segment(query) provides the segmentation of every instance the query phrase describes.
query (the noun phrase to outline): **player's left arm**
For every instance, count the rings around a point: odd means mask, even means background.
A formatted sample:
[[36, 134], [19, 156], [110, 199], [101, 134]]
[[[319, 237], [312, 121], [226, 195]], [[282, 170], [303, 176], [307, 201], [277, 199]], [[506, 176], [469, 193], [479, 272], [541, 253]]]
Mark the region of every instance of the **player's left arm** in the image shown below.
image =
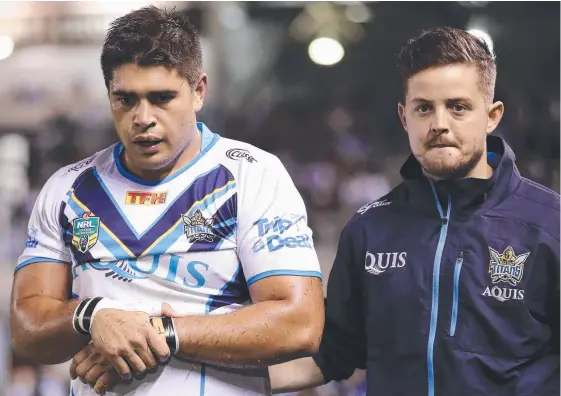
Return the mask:
[[249, 290], [252, 304], [236, 312], [222, 315], [191, 316], [174, 319], [180, 345], [178, 356], [197, 361], [232, 366], [244, 365], [265, 366], [314, 354], [318, 349], [324, 324], [324, 303], [319, 262], [314, 247], [311, 230], [307, 223], [307, 212], [303, 201], [290, 176], [278, 158], [269, 156], [247, 166], [247, 170], [240, 175], [238, 194], [238, 208], [236, 238], [238, 255]]
[[263, 279], [250, 286], [250, 292], [253, 304], [234, 313], [222, 315], [192, 316], [173, 319], [179, 338], [180, 347], [177, 356], [196, 361], [232, 366], [244, 365], [257, 366], [266, 366], [313, 354], [319, 348], [324, 321], [322, 284], [319, 278], [292, 276], [276, 276]]

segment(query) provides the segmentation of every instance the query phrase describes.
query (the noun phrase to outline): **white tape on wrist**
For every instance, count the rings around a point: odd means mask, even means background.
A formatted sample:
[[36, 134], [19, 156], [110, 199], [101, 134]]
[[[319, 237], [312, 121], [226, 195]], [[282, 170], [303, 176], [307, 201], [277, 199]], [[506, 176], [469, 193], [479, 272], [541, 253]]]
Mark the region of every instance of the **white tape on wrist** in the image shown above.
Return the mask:
[[90, 329], [93, 324], [96, 314], [100, 311], [104, 309], [113, 309], [126, 311], [131, 312], [142, 312], [146, 313], [149, 317], [158, 317], [162, 315], [162, 303], [131, 302], [120, 301], [116, 300], [112, 300], [108, 298], [103, 298], [96, 306], [91, 316]]
[[177, 329], [175, 326], [175, 323], [172, 317], [171, 320], [174, 327], [175, 333], [175, 343], [176, 347], [175, 349], [175, 353], [176, 355], [179, 351], [180, 344], [179, 342], [179, 338], [178, 334]]

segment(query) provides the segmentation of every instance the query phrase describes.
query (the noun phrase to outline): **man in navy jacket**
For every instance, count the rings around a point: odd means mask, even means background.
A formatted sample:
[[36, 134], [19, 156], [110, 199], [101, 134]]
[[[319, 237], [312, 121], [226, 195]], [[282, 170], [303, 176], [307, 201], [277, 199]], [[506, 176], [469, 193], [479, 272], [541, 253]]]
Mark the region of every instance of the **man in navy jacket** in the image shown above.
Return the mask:
[[399, 67], [404, 81], [404, 100], [398, 105], [399, 116], [408, 135], [412, 154], [400, 171], [404, 181], [385, 197], [360, 209], [343, 230], [328, 286], [325, 328], [319, 354], [270, 368], [273, 392], [290, 391], [350, 377], [356, 368], [366, 369], [368, 396], [443, 396], [559, 396], [560, 293], [559, 289], [560, 241], [559, 194], [520, 176], [515, 164], [515, 154], [501, 138], [490, 136], [502, 117], [504, 109], [502, 102], [493, 102], [496, 68], [494, 57], [484, 42], [461, 29], [444, 28], [425, 32], [405, 45], [399, 56]]

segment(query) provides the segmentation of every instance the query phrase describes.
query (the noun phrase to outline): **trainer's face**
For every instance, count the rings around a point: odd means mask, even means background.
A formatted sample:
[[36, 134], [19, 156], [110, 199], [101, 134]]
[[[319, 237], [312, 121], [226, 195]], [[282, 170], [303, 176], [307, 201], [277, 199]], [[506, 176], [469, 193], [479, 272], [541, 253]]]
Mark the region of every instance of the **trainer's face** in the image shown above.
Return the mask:
[[428, 69], [413, 75], [408, 82], [405, 103], [398, 106], [399, 116], [408, 135], [412, 152], [428, 175], [436, 179], [466, 177], [486, 178], [490, 176], [490, 170], [486, 160], [486, 136], [494, 131], [501, 118], [504, 110], [501, 101], [490, 105], [486, 102], [480, 87], [478, 70], [475, 65], [458, 64]]
[[206, 88], [206, 76], [202, 75], [195, 89], [190, 86], [187, 80], [176, 71], [162, 66], [140, 67], [133, 64], [125, 64], [115, 69], [109, 88], [111, 110], [117, 132], [125, 148], [125, 162], [132, 172], [141, 176], [160, 171], [169, 172], [180, 162], [191, 142], [197, 139], [196, 114], [203, 106]]

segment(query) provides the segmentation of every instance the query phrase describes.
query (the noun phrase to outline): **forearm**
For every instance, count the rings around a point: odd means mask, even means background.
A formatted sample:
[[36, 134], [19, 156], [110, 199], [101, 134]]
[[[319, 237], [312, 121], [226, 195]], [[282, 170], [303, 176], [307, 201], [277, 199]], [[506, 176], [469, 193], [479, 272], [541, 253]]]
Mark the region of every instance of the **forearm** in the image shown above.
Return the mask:
[[282, 393], [289, 393], [322, 385], [326, 382], [319, 368], [311, 357], [297, 359], [292, 361], [269, 367], [269, 373], [271, 384], [273, 394]]
[[321, 336], [323, 320], [317, 320], [316, 316], [300, 310], [292, 309], [285, 301], [265, 301], [244, 308], [237, 312], [223, 315], [190, 316], [174, 319], [180, 343], [178, 357], [190, 360], [225, 366], [268, 366], [312, 354], [317, 350]]
[[12, 341], [16, 354], [40, 364], [56, 364], [64, 362], [70, 359], [90, 341], [90, 337], [77, 333], [73, 328], [72, 323], [73, 313], [81, 300], [74, 300], [64, 302], [47, 297], [37, 296], [19, 300], [12, 306], [11, 325], [11, 331]]

